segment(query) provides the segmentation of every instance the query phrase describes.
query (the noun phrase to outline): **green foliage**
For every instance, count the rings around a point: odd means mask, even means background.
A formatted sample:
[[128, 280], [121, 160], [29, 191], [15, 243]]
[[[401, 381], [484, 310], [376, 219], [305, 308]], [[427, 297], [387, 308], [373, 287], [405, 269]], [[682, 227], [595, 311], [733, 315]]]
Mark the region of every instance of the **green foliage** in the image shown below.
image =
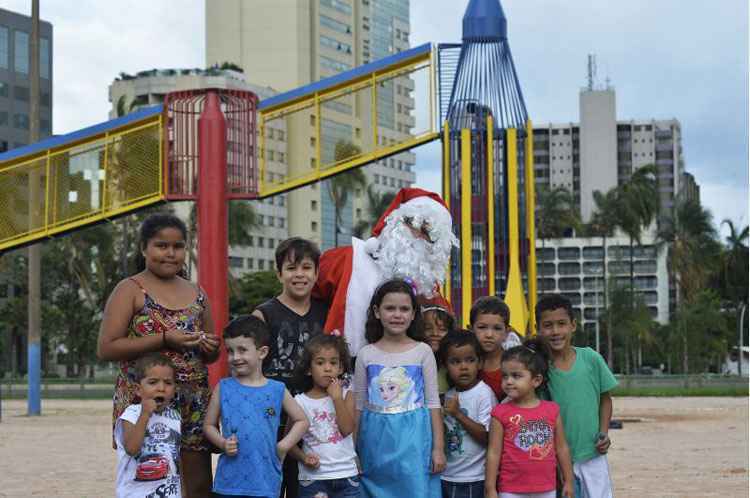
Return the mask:
[[353, 232], [355, 236], [363, 239], [368, 237], [368, 233], [388, 207], [396, 196], [396, 192], [387, 192], [379, 193], [370, 185], [367, 189], [367, 217], [362, 219], [354, 228]]
[[[341, 231], [343, 209], [346, 205], [349, 198], [349, 194], [357, 188], [365, 188], [366, 184], [366, 178], [363, 171], [358, 168], [341, 173], [335, 176], [326, 182], [328, 193], [334, 208], [335, 215], [334, 238], [334, 245], [338, 246], [339, 239], [338, 236]], [[339, 162], [360, 154], [361, 150], [358, 146], [350, 142], [342, 140], [336, 143], [335, 150], [335, 161]]]
[[537, 229], [537, 236], [541, 239], [555, 238], [562, 237], [567, 229], [578, 229], [580, 226], [580, 217], [576, 207], [575, 199], [569, 190], [562, 187], [556, 187], [552, 189], [542, 186], [536, 192], [537, 207], [535, 224]]
[[275, 271], [262, 271], [261, 272], [245, 273], [237, 282], [236, 291], [231, 292], [229, 306], [231, 315], [250, 314], [260, 304], [280, 294], [282, 288]]

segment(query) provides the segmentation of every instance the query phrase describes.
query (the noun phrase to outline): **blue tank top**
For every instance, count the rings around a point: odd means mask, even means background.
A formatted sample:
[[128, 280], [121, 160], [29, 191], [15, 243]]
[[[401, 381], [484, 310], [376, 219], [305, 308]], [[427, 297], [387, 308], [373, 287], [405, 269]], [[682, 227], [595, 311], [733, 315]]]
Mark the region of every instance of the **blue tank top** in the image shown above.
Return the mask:
[[246, 495], [274, 498], [279, 496], [281, 480], [281, 465], [276, 452], [277, 434], [279, 426], [285, 387], [283, 383], [269, 379], [265, 385], [260, 387], [244, 386], [232, 377], [220, 380], [221, 425], [222, 434], [226, 439], [233, 433], [238, 436], [238, 454], [232, 457], [220, 455], [213, 487], [215, 493], [234, 495]]

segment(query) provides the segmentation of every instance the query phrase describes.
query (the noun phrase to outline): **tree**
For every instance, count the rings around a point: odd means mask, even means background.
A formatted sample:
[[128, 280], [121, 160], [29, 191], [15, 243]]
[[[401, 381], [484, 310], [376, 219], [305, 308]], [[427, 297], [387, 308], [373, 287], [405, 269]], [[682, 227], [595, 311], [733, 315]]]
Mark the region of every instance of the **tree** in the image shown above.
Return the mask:
[[[593, 197], [596, 209], [589, 224], [592, 233], [602, 237], [602, 257], [604, 304], [607, 308], [609, 301], [608, 293], [609, 281], [607, 267], [607, 238], [613, 235], [614, 231], [617, 226], [618, 195], [618, 191], [615, 186], [604, 194], [597, 190], [593, 191]], [[612, 334], [608, 333], [607, 338], [607, 360], [609, 368], [613, 369], [613, 347]], [[611, 331], [611, 323], [608, 322], [606, 329]]]
[[652, 163], [637, 169], [626, 183], [619, 186], [617, 197], [618, 201], [617, 211], [619, 215], [617, 221], [618, 226], [630, 237], [630, 283], [631, 289], [635, 289], [634, 263], [634, 242], [640, 248], [642, 231], [649, 227], [656, 217], [659, 207], [659, 201], [656, 177], [656, 167]]
[[610, 302], [605, 312], [608, 336], [619, 341], [623, 353], [621, 363], [618, 370], [627, 374], [631, 373], [631, 366], [638, 363], [638, 351], [633, 348], [633, 344], [653, 344], [653, 332], [658, 325], [652, 318], [647, 306], [639, 294], [631, 301], [633, 293], [628, 286], [616, 285], [612, 290], [610, 296]]
[[[338, 236], [341, 230], [343, 223], [342, 218], [343, 210], [346, 205], [349, 198], [349, 193], [358, 187], [362, 188], [366, 188], [366, 178], [362, 169], [353, 169], [332, 177], [327, 181], [328, 193], [334, 208], [335, 217], [334, 230], [334, 246], [338, 246]], [[335, 150], [335, 163], [348, 159], [361, 153], [361, 149], [353, 143], [343, 140], [336, 143]]]
[[747, 301], [748, 292], [748, 248], [747, 243], [749, 234], [747, 225], [739, 232], [730, 219], [724, 219], [721, 224], [729, 227], [729, 233], [725, 239], [725, 246], [722, 252], [720, 282], [722, 293], [727, 299], [736, 304]]
[[246, 273], [237, 281], [237, 289], [231, 292], [229, 306], [231, 315], [248, 314], [252, 313], [258, 305], [280, 294], [282, 289], [275, 271], [261, 271], [259, 272]]
[[[537, 231], [537, 238], [542, 240], [542, 254], [540, 278], [544, 281], [545, 245], [545, 239], [562, 237], [567, 230], [577, 230], [580, 226], [580, 217], [577, 210], [574, 196], [565, 187], [556, 187], [552, 189], [542, 185], [537, 191], [536, 198], [535, 224]], [[542, 285], [539, 290], [544, 290]]]
[[[666, 244], [668, 248], [667, 261], [669, 271], [678, 293], [678, 315], [687, 313], [680, 307], [689, 308], [695, 301], [700, 292], [705, 288], [717, 266], [720, 250], [710, 212], [704, 208], [696, 201], [678, 201], [671, 216], [663, 220], [659, 230], [658, 239], [661, 245]], [[681, 330], [683, 357], [683, 372], [687, 373], [689, 369], [688, 342], [689, 327], [685, 320], [677, 320], [678, 324], [685, 327]]]
[[367, 189], [367, 208], [366, 212], [367, 216], [361, 220], [353, 229], [353, 233], [356, 237], [365, 238], [368, 231], [372, 228], [394, 199], [396, 194], [395, 192], [387, 192], [379, 193], [370, 185]]

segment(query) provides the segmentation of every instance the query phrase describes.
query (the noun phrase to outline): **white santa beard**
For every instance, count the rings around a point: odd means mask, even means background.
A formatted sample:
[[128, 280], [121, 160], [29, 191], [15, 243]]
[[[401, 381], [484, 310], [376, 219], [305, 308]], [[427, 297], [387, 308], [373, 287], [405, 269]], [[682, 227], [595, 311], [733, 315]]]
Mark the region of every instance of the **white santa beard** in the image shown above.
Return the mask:
[[433, 296], [435, 286], [443, 283], [450, 254], [451, 241], [438, 241], [431, 243], [423, 239], [415, 237], [409, 227], [400, 220], [392, 225], [386, 225], [379, 239], [380, 246], [376, 254], [376, 262], [383, 274], [384, 279], [399, 278], [408, 278], [412, 280], [417, 289], [418, 294], [429, 298]]

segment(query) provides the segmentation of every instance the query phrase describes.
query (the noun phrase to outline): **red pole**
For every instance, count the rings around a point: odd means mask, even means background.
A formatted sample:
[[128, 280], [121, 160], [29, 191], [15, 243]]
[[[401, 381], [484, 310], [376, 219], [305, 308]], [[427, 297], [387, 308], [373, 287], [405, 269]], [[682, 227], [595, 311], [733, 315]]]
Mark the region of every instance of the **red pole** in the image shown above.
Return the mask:
[[[211, 307], [216, 334], [221, 336], [228, 319], [228, 271], [227, 180], [227, 130], [225, 118], [221, 110], [219, 97], [215, 91], [209, 91], [206, 96], [205, 106], [198, 121], [199, 135], [199, 185], [197, 199], [198, 221], [198, 264], [199, 284], [207, 293]], [[209, 366], [209, 382], [212, 387], [226, 374], [226, 352], [221, 342], [219, 359]]]

